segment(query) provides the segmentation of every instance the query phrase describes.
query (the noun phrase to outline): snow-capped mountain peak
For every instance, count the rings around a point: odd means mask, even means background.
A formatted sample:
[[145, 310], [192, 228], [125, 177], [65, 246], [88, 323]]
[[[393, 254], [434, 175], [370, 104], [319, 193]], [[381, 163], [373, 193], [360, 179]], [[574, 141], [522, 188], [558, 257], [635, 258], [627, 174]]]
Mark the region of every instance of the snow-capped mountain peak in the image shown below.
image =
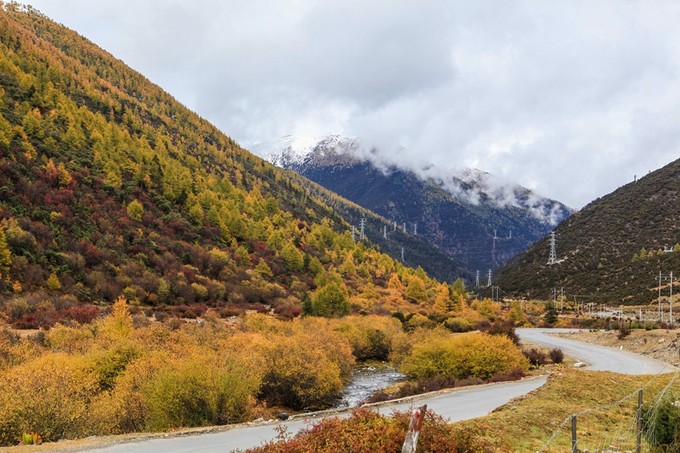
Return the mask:
[[288, 167], [294, 164], [302, 164], [315, 147], [322, 139], [318, 137], [308, 137], [292, 135], [287, 135], [278, 140], [254, 144], [250, 149], [255, 153], [259, 155], [273, 164], [283, 168]]
[[444, 168], [428, 163], [419, 166], [407, 165], [376, 149], [364, 146], [356, 139], [335, 135], [324, 137], [286, 136], [279, 140], [258, 144], [252, 147], [253, 151], [277, 166], [288, 168], [298, 171], [306, 167], [351, 164], [359, 162], [369, 162], [386, 174], [395, 169], [412, 172], [423, 180], [427, 180], [443, 189], [459, 201], [477, 206], [481, 203], [490, 203], [500, 208], [514, 207], [523, 209], [542, 223], [553, 226], [572, 211], [559, 202], [541, 196], [522, 186], [502, 179], [482, 170], [471, 168]]

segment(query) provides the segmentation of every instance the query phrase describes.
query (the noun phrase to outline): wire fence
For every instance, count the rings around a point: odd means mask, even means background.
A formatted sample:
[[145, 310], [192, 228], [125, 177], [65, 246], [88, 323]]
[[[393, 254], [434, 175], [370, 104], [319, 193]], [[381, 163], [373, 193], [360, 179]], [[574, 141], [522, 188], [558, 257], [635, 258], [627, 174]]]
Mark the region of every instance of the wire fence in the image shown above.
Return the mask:
[[[653, 435], [656, 431], [653, 424], [658, 422], [657, 412], [663, 399], [668, 396], [676, 383], [680, 374], [679, 369], [671, 377], [668, 383], [657, 393], [649, 391], [653, 384], [661, 378], [661, 374], [654, 375], [641, 387], [623, 396], [616, 401], [580, 411], [569, 415], [564, 419], [537, 453], [560, 452], [568, 451], [577, 452], [625, 452], [648, 451], [643, 445], [655, 444]], [[641, 408], [638, 402], [638, 397], [641, 391], [647, 396], [645, 407], [649, 413], [644, 419], [644, 423], [640, 424]], [[643, 449], [638, 450], [638, 443], [641, 438], [640, 433], [648, 433], [646, 440], [642, 440]], [[577, 427], [574, 432], [570, 429], [575, 418]], [[648, 398], [653, 395], [653, 399]]]

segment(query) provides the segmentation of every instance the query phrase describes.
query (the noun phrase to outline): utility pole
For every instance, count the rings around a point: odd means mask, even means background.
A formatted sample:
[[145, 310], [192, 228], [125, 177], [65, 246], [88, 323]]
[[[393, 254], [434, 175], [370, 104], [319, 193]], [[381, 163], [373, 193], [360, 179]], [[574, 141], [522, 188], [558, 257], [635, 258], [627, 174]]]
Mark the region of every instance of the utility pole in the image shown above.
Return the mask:
[[658, 312], [659, 322], [663, 321], [662, 320], [662, 316], [661, 297], [661, 285], [662, 277], [661, 270], [659, 271], [658, 282], [659, 282], [658, 289]]
[[488, 271], [488, 276], [487, 287], [493, 286], [492, 285], [492, 271], [490, 268]]
[[659, 309], [659, 321], [662, 322], [663, 320], [663, 309], [661, 303], [661, 281], [667, 281], [670, 283], [669, 288], [669, 322], [672, 326], [674, 324], [673, 311], [673, 294], [674, 278], [672, 270], [668, 275], [663, 275], [660, 270], [659, 275], [658, 301]]
[[551, 232], [550, 245], [550, 253], [548, 263], [550, 265], [555, 264], [557, 260], [556, 255], [556, 242], [555, 231]]
[[366, 220], [365, 218], [361, 218], [360, 223], [360, 240], [363, 241], [365, 237], [365, 226]]
[[670, 291], [669, 312], [669, 321], [672, 327], [674, 323], [673, 312], [673, 273], [671, 270], [670, 275]]

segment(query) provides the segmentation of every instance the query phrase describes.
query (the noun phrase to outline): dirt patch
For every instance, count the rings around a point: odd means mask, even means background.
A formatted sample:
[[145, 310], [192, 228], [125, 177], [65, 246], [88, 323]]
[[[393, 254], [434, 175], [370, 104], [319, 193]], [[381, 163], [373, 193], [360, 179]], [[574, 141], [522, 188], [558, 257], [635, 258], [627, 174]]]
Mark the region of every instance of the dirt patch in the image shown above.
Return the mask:
[[554, 334], [556, 336], [592, 343], [624, 350], [657, 359], [676, 366], [680, 365], [680, 330], [676, 329], [672, 330], [661, 329], [651, 330], [636, 329], [631, 331], [624, 338], [620, 339], [618, 330], [600, 331], [588, 331]]

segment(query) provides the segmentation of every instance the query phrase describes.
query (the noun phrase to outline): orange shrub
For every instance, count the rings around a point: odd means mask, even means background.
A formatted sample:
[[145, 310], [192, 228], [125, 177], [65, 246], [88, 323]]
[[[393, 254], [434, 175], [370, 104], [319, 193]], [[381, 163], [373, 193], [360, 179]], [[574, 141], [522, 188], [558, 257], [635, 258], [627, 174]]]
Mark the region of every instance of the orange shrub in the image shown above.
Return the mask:
[[341, 395], [343, 388], [343, 380], [340, 366], [331, 359], [323, 348], [317, 343], [312, 335], [296, 335], [289, 337], [281, 337], [265, 349], [266, 370], [264, 374], [261, 390], [261, 395], [273, 404], [278, 404], [297, 409], [309, 408], [313, 409], [322, 408]]
[[467, 333], [435, 338], [430, 338], [423, 342], [414, 345], [410, 353], [402, 362], [400, 368], [402, 372], [415, 379], [441, 377], [457, 380], [471, 378], [478, 378], [486, 381], [495, 375], [508, 373], [515, 370], [527, 371], [529, 366], [527, 360], [516, 346], [506, 336], [494, 336], [482, 333]]
[[[246, 450], [250, 453], [329, 453], [342, 452], [365, 453], [401, 451], [408, 427], [410, 416], [409, 412], [396, 412], [393, 417], [383, 416], [368, 409], [356, 409], [349, 418], [325, 418], [310, 428], [302, 431], [293, 438], [282, 442], [272, 442], [262, 447]], [[478, 433], [470, 432], [461, 432], [450, 425], [441, 417], [427, 410], [418, 443], [418, 451], [429, 452], [444, 452], [451, 453], [472, 451], [480, 453], [496, 451], [493, 446], [481, 439]]]
[[19, 442], [23, 432], [37, 432], [45, 441], [54, 441], [64, 438], [70, 438], [83, 435], [88, 415], [88, 409], [97, 388], [97, 379], [87, 368], [87, 364], [83, 359], [60, 353], [46, 355], [8, 370], [0, 379], [0, 445], [13, 445]]

